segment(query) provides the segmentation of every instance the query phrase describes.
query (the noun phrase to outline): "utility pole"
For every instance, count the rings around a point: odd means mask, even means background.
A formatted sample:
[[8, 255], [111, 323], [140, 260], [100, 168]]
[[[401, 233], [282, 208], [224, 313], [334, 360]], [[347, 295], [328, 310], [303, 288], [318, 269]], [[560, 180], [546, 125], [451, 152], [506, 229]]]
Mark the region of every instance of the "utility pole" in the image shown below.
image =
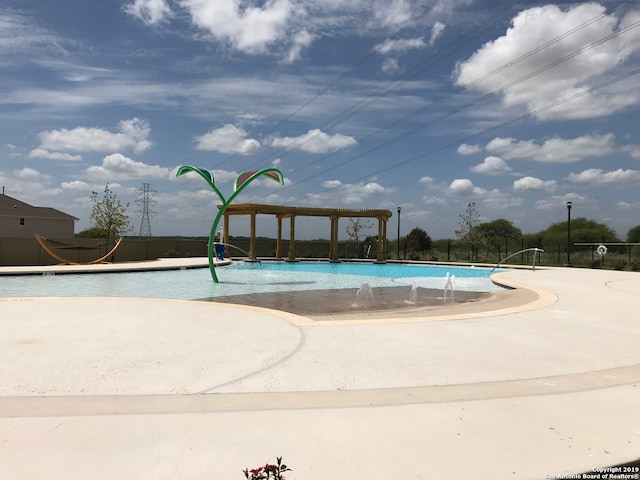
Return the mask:
[[147, 238], [151, 237], [150, 217], [156, 214], [154, 211], [150, 209], [150, 206], [154, 206], [156, 202], [150, 198], [156, 191], [150, 188], [150, 183], [143, 183], [143, 187], [136, 191], [142, 196], [135, 202], [139, 205], [141, 205], [141, 210], [136, 211], [141, 215], [141, 223], [139, 232], [139, 236]]

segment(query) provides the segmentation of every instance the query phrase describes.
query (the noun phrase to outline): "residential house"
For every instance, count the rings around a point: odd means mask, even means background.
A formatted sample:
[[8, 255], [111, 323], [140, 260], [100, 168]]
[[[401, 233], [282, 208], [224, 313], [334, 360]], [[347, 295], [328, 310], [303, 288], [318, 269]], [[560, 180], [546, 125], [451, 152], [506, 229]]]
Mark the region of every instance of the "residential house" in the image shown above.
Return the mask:
[[74, 238], [74, 226], [77, 218], [53, 208], [33, 206], [4, 194], [4, 187], [3, 192], [0, 196], [0, 238], [22, 238], [33, 237], [35, 233], [45, 238], [62, 239]]

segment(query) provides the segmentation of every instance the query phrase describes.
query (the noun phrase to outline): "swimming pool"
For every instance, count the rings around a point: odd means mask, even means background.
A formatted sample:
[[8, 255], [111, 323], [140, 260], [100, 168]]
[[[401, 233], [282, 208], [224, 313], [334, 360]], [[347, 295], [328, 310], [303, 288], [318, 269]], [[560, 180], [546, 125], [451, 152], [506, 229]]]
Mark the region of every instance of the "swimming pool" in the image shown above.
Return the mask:
[[6, 276], [0, 277], [0, 297], [56, 297], [95, 296], [183, 299], [189, 300], [243, 294], [332, 289], [357, 289], [366, 281], [372, 287], [389, 287], [403, 285], [415, 285], [422, 288], [444, 289], [446, 274], [455, 275], [454, 290], [459, 291], [492, 292], [504, 289], [490, 281], [490, 269], [485, 268], [400, 264], [305, 262], [279, 262], [265, 261], [260, 263], [238, 262], [218, 269], [220, 283], [213, 283], [208, 268], [140, 272]]

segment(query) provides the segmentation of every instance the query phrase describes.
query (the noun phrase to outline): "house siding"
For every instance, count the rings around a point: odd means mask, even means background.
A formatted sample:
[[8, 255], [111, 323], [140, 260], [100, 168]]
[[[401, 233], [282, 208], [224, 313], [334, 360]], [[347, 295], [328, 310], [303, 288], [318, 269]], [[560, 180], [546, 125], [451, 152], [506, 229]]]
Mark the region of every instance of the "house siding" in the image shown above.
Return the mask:
[[76, 218], [72, 216], [52, 208], [40, 207], [35, 207], [3, 194], [0, 197], [0, 238], [22, 238], [31, 237], [36, 234], [48, 238], [70, 239], [74, 237], [74, 230]]
[[[19, 238], [30, 237], [36, 234], [50, 238], [74, 238], [74, 221], [72, 220], [17, 216], [15, 217], [0, 217], [0, 237], [5, 238]], [[21, 219], [24, 219], [24, 224], [21, 224]]]

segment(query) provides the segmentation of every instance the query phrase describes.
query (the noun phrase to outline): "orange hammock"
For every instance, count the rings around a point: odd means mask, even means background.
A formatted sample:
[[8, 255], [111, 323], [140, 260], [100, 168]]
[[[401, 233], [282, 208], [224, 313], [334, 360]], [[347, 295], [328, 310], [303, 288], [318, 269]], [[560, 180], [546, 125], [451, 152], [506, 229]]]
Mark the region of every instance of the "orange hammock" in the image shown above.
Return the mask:
[[[44, 250], [61, 264], [68, 265], [86, 265], [102, 263], [110, 263], [105, 260], [113, 254], [120, 245], [123, 239], [121, 238], [117, 241], [111, 250], [105, 255], [95, 260], [89, 262], [83, 263], [75, 262], [64, 258], [55, 253], [50, 247], [46, 245], [45, 241], [46, 239], [42, 237], [35, 233], [34, 235], [37, 241]], [[94, 249], [92, 248], [75, 247], [68, 245], [60, 248], [75, 249], [75, 250]]]

